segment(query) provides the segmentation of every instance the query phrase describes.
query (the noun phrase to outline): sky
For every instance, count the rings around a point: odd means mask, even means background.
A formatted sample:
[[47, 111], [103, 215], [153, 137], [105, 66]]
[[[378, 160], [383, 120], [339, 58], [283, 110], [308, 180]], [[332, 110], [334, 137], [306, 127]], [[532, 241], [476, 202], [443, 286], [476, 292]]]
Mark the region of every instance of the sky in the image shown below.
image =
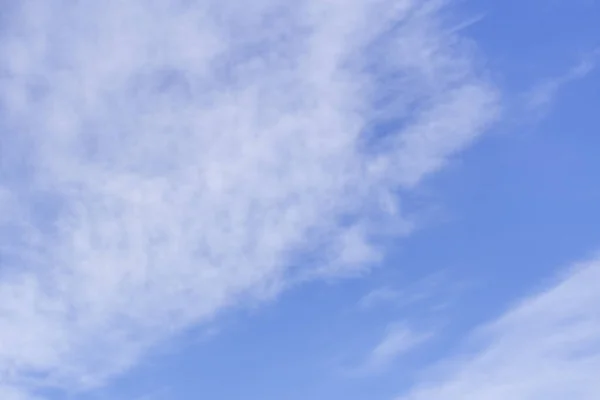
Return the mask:
[[190, 400], [194, 399], [327, 400], [548, 400], [600, 398], [600, 189], [600, 113], [600, 3], [594, 0], [308, 0], [288, 1], [144, 0], [89, 2], [70, 0], [0, 0], [0, 400]]

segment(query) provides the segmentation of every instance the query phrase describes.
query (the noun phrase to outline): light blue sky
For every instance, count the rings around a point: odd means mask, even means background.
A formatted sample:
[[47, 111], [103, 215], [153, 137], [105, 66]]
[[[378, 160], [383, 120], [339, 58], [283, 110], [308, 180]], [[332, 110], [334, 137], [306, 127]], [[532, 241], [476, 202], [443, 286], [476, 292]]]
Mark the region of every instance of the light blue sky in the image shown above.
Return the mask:
[[0, 2], [0, 284], [0, 400], [167, 400], [171, 399], [350, 400], [401, 400], [600, 399], [600, 210], [600, 65], [599, 1], [506, 1], [326, 0], [258, 0], [246, 3], [206, 0], [73, 2], [68, 0]]

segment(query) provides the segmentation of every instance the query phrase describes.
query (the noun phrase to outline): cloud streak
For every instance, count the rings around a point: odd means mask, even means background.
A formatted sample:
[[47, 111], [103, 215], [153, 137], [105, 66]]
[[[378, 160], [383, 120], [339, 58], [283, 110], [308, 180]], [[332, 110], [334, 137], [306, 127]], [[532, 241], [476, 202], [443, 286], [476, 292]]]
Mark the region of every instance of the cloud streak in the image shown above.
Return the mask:
[[487, 399], [491, 400], [512, 398], [525, 400], [544, 399], [556, 400], [568, 398], [579, 399], [597, 399], [600, 395], [600, 385], [597, 372], [600, 368], [600, 312], [597, 306], [600, 302], [600, 259], [595, 259], [575, 266], [568, 277], [544, 292], [531, 297], [508, 312], [494, 322], [477, 331], [473, 338], [480, 348], [456, 359], [445, 362], [436, 369], [435, 379], [424, 381], [409, 393], [398, 398], [404, 400]]
[[534, 112], [538, 117], [546, 115], [551, 108], [557, 97], [564, 87], [576, 81], [583, 79], [590, 74], [596, 69], [598, 56], [600, 51], [596, 50], [591, 52], [578, 63], [569, 69], [566, 73], [553, 79], [546, 80], [533, 87], [525, 96], [525, 107], [528, 112]]
[[359, 373], [374, 373], [382, 371], [389, 367], [404, 355], [412, 351], [424, 343], [432, 338], [433, 334], [429, 332], [418, 332], [412, 329], [404, 323], [395, 323], [388, 326], [385, 333], [381, 339], [371, 351], [363, 364], [358, 370]]
[[[389, 205], [395, 189], [412, 187], [444, 165], [449, 158], [476, 139], [497, 116], [498, 102], [493, 86], [480, 79], [462, 39], [442, 29], [440, 2], [387, 1], [300, 1], [258, 0], [249, 8], [222, 1], [107, 1], [101, 3], [27, 0], [11, 8], [0, 38], [0, 122], [2, 133], [0, 174], [0, 385], [1, 398], [32, 399], [39, 388], [56, 387], [73, 391], [93, 387], [133, 366], [151, 346], [190, 325], [206, 322], [242, 299], [269, 299], [292, 281], [358, 270], [378, 258], [373, 238], [382, 228], [382, 216], [401, 224], [402, 214]], [[391, 134], [378, 135], [383, 125], [393, 127]]]

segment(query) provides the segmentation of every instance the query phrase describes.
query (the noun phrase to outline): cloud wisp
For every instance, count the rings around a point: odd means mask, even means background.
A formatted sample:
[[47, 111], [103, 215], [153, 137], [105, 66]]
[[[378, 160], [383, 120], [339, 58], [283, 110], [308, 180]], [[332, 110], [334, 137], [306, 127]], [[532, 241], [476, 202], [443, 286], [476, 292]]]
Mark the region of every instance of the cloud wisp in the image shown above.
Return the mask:
[[476, 73], [470, 48], [457, 33], [448, 35], [439, 16], [443, 11], [439, 1], [254, 1], [251, 7], [215, 0], [181, 1], [171, 0], [86, 2], [26, 0], [11, 7], [0, 35], [0, 398], [28, 399], [47, 386], [84, 391], [133, 366], [149, 347], [192, 324], [202, 323], [243, 299], [267, 299], [292, 280], [357, 271], [378, 258], [374, 240], [384, 219], [402, 221], [393, 196], [398, 188], [410, 189], [475, 140], [497, 116], [498, 100], [493, 87]]
[[555, 286], [540, 294], [533, 296], [511, 310], [496, 321], [476, 332], [475, 342], [483, 345], [480, 349], [453, 360], [443, 363], [435, 373], [436, 379], [425, 381], [399, 400], [487, 399], [491, 400], [510, 399], [534, 400], [543, 398], [551, 400], [568, 399], [597, 399], [600, 395], [600, 382], [597, 377], [600, 366], [600, 267], [600, 258], [573, 267], [572, 274]]
[[384, 371], [403, 356], [414, 350], [433, 337], [433, 333], [429, 332], [419, 332], [414, 330], [404, 323], [393, 323], [388, 326], [384, 335], [374, 348], [370, 352], [363, 364], [355, 371], [360, 374], [370, 374]]
[[564, 88], [570, 84], [579, 80], [583, 79], [594, 71], [597, 66], [597, 62], [600, 51], [596, 50], [591, 52], [579, 62], [562, 75], [542, 82], [533, 87], [530, 91], [526, 93], [525, 100], [525, 110], [531, 113], [532, 111], [537, 118], [545, 116], [551, 108], [557, 97]]

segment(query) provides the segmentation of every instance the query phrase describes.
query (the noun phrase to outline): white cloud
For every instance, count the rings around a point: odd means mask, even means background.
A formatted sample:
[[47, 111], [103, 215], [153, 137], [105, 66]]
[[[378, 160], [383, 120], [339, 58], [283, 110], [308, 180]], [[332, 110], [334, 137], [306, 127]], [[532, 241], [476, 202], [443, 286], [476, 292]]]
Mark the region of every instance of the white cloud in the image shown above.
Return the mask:
[[551, 108], [560, 91], [567, 85], [573, 82], [584, 78], [595, 70], [599, 51], [593, 51], [572, 67], [564, 74], [552, 79], [545, 80], [534, 86], [530, 91], [526, 93], [525, 100], [525, 107], [527, 112], [533, 112], [538, 116], [546, 114]]
[[378, 372], [388, 367], [404, 355], [413, 350], [431, 338], [433, 334], [426, 332], [418, 332], [412, 329], [404, 323], [396, 323], [388, 326], [383, 337], [371, 351], [369, 355], [363, 364], [359, 369], [359, 372], [366, 373]]
[[358, 307], [363, 310], [368, 310], [380, 306], [391, 306], [398, 309], [404, 309], [410, 306], [420, 305], [432, 309], [438, 309], [445, 308], [450, 300], [465, 284], [465, 282], [458, 284], [448, 284], [449, 280], [447, 274], [442, 269], [416, 281], [408, 283], [401, 284], [394, 287], [388, 285], [371, 290], [359, 299], [358, 303]]
[[0, 397], [4, 400], [36, 400], [37, 398], [27, 394], [24, 391], [14, 387], [6, 387], [0, 386]]
[[437, 379], [423, 382], [408, 394], [399, 398], [403, 400], [439, 400], [452, 399], [477, 400], [516, 399], [523, 400], [600, 399], [600, 380], [597, 375], [600, 370], [600, 280], [600, 258], [576, 266], [570, 275], [555, 286], [540, 294], [533, 296], [508, 312], [496, 321], [477, 332], [474, 338], [476, 343], [485, 344], [482, 348], [455, 360], [442, 364], [437, 372]]
[[395, 289], [385, 286], [372, 290], [365, 295], [359, 300], [358, 304], [359, 308], [367, 310], [379, 305], [386, 304], [395, 304], [399, 302], [402, 302], [404, 298], [403, 293], [399, 290]]
[[[134, 365], [149, 347], [188, 325], [205, 322], [241, 299], [270, 297], [299, 277], [325, 275], [322, 263], [332, 264], [338, 274], [378, 258], [371, 239], [382, 227], [381, 208], [396, 188], [415, 185], [483, 132], [497, 114], [496, 92], [473, 71], [471, 57], [458, 34], [448, 34], [440, 24], [438, 2], [396, 1], [304, 1], [258, 0], [249, 5], [210, 0], [179, 2], [174, 0], [85, 2], [28, 0], [12, 6], [0, 38], [0, 122], [2, 129], [0, 190], [2, 194], [0, 294], [0, 383], [18, 395], [32, 395], [37, 387], [54, 386], [74, 390], [94, 386]], [[365, 134], [392, 117], [404, 123], [386, 138]], [[312, 248], [316, 265], [294, 262]], [[401, 214], [384, 217], [401, 223]]]

